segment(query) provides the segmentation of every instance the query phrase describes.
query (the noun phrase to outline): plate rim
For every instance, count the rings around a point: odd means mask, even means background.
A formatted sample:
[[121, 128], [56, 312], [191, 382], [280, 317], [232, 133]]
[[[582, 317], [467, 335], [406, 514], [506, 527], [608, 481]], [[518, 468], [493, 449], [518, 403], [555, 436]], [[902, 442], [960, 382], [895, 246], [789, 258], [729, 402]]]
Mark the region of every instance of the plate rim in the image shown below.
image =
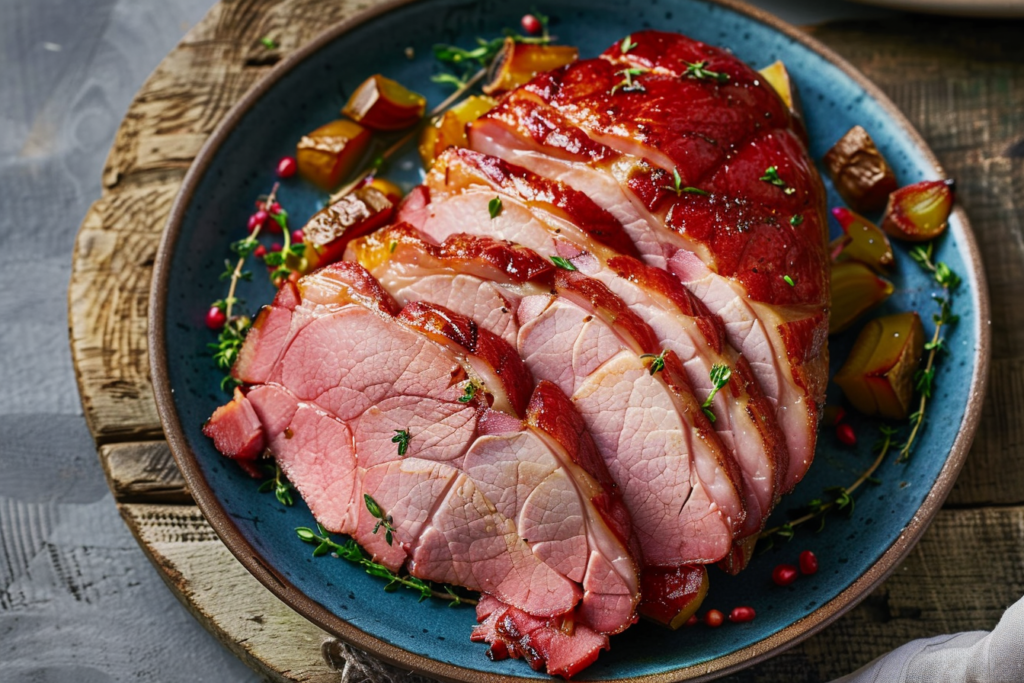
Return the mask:
[[[453, 683], [523, 683], [535, 679], [468, 668], [416, 654], [369, 633], [336, 616], [265, 563], [260, 552], [247, 541], [201, 473], [195, 453], [189, 448], [176, 408], [170, 383], [165, 338], [167, 289], [173, 252], [189, 205], [216, 152], [250, 108], [286, 74], [329, 43], [369, 21], [394, 10], [426, 0], [388, 0], [332, 25], [285, 57], [253, 85], [229, 111], [202, 146], [186, 174], [175, 198], [156, 254], [149, 298], [148, 329], [149, 365], [157, 410], [170, 450], [199, 509], [232, 554], [259, 581], [280, 600], [325, 631], [389, 663]], [[877, 561], [844, 590], [806, 616], [755, 643], [709, 661], [657, 673], [608, 680], [601, 683], [675, 683], [679, 681], [707, 681], [759, 663], [794, 646], [828, 626], [886, 580], [929, 527], [955, 483], [977, 431], [988, 380], [991, 351], [990, 303], [986, 276], [973, 229], [962, 206], [956, 205], [953, 211], [961, 226], [963, 258], [970, 266], [973, 305], [977, 315], [975, 360], [964, 416], [945, 463], [913, 518]], [[878, 103], [887, 116], [900, 127], [939, 176], [947, 175], [927, 142], [882, 90], [836, 52], [808, 34], [768, 12], [736, 0], [702, 0], [746, 16], [808, 48], [842, 71]]]

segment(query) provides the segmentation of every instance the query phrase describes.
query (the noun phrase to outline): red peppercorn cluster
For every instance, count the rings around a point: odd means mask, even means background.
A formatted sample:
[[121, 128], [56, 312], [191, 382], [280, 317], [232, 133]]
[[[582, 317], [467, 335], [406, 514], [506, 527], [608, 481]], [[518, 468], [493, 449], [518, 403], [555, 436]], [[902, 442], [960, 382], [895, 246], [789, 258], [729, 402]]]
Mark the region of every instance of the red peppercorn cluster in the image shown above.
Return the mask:
[[814, 575], [818, 570], [818, 561], [814, 553], [809, 550], [805, 550], [800, 553], [798, 560], [799, 567], [789, 564], [780, 564], [775, 567], [772, 573], [772, 579], [775, 584], [781, 586], [788, 586], [795, 582], [801, 574], [806, 575]]
[[[725, 622], [726, 618], [723, 612], [716, 609], [710, 609], [704, 615], [702, 620], [695, 614], [688, 619], [685, 625], [689, 627], [695, 626], [702, 621], [707, 626], [711, 628], [718, 628]], [[756, 612], [752, 607], [746, 606], [739, 606], [732, 609], [728, 617], [728, 621], [735, 623], [744, 623], [753, 621], [756, 616]]]

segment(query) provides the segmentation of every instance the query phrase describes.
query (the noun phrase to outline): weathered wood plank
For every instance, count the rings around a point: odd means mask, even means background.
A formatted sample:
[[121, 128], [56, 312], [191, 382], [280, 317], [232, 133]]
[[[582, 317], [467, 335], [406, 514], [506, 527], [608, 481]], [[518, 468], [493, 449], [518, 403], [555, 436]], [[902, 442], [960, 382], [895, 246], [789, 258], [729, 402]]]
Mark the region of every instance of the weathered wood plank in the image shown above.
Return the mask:
[[69, 290], [69, 316], [71, 348], [85, 416], [91, 432], [99, 444], [115, 441], [162, 438], [162, 433], [149, 380], [146, 332], [150, 281], [157, 246], [177, 188], [174, 182], [125, 189], [105, 196], [92, 206], [84, 221], [75, 246]]
[[108, 483], [118, 503], [151, 503], [192, 504], [193, 500], [185, 482], [171, 454], [168, 444], [163, 441], [142, 442], [104, 445], [99, 448], [100, 461], [107, 476]]
[[337, 677], [321, 659], [320, 648], [327, 635], [277, 599], [236, 561], [195, 506], [121, 504], [119, 508], [124, 519], [171, 589], [202, 624], [229, 649], [255, 669], [273, 681], [294, 681], [304, 683], [336, 683]]

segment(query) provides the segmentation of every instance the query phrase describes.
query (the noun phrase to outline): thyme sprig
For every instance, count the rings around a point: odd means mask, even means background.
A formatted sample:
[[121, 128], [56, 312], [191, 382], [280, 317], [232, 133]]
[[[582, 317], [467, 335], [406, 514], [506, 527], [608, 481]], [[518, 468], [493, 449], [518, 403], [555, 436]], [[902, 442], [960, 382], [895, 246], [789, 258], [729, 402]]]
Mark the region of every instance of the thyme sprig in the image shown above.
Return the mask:
[[444, 584], [438, 587], [431, 582], [425, 581], [407, 574], [397, 574], [381, 564], [372, 561], [353, 539], [347, 539], [342, 543], [337, 543], [331, 539], [328, 532], [321, 524], [317, 523], [316, 531], [307, 527], [296, 528], [297, 537], [302, 541], [316, 546], [312, 555], [319, 557], [329, 554], [359, 565], [370, 575], [387, 580], [383, 590], [391, 592], [403, 587], [418, 593], [420, 602], [432, 597], [447, 600], [451, 608], [461, 605], [477, 605], [477, 600], [458, 595], [451, 586]]
[[272, 478], [266, 480], [258, 487], [258, 492], [263, 493], [273, 490], [276, 498], [280, 503], [286, 506], [290, 506], [294, 505], [294, 499], [292, 495], [293, 487], [281, 471], [280, 466], [275, 463], [273, 467], [268, 464], [265, 468], [268, 473]]
[[626, 54], [638, 45], [634, 40], [633, 42], [631, 34], [625, 37], [622, 41], [620, 45], [620, 50], [622, 54]]
[[763, 175], [758, 179], [773, 185], [782, 188], [785, 194], [790, 195], [795, 192], [795, 188], [789, 187], [785, 181], [779, 176], [777, 166], [770, 166], [765, 171]]
[[452, 45], [438, 44], [433, 47], [434, 57], [452, 70], [461, 72], [461, 75], [450, 73], [442, 73], [431, 77], [435, 83], [448, 84], [461, 88], [468, 84], [474, 68], [480, 67], [482, 72], [490, 68], [504, 47], [506, 39], [510, 38], [517, 43], [541, 45], [550, 44], [554, 38], [550, 34], [548, 28], [550, 18], [534, 10], [533, 14], [541, 23], [542, 31], [540, 36], [525, 36], [506, 28], [502, 36], [487, 40], [478, 37], [476, 47], [467, 49]]
[[[222, 311], [225, 316], [225, 322], [218, 335], [217, 342], [207, 344], [217, 367], [226, 373], [220, 384], [222, 390], [230, 392], [241, 383], [229, 374], [238, 356], [245, 338], [251, 326], [251, 319], [244, 315], [234, 315], [234, 307], [240, 303], [237, 293], [238, 282], [251, 280], [252, 274], [244, 269], [247, 259], [255, 250], [258, 245], [258, 238], [263, 226], [258, 224], [247, 237], [231, 244], [230, 249], [237, 257], [233, 264], [231, 260], [225, 260], [225, 269], [220, 278], [230, 282], [226, 297], [213, 302], [212, 306]], [[274, 204], [279, 183], [275, 183], [264, 202], [265, 206], [270, 207]]]
[[286, 279], [294, 272], [296, 268], [301, 267], [306, 245], [302, 243], [293, 243], [287, 222], [288, 213], [282, 208], [279, 212], [270, 214], [270, 220], [274, 220], [281, 228], [284, 238], [284, 245], [280, 251], [266, 253], [263, 259], [265, 264], [269, 267], [274, 268], [270, 273], [270, 279], [277, 284], [281, 280]]
[[642, 359], [651, 359], [651, 363], [648, 369], [651, 376], [652, 376], [664, 370], [665, 366], [665, 358], [668, 351], [667, 349], [663, 349], [659, 355], [651, 354], [643, 354], [639, 357]]
[[695, 187], [682, 185], [682, 179], [677, 168], [674, 167], [672, 173], [673, 177], [673, 181], [671, 185], [662, 185], [658, 189], [674, 192], [678, 198], [684, 193], [689, 193], [707, 196], [709, 193], [706, 191]]
[[758, 538], [764, 542], [762, 552], [773, 548], [776, 539], [790, 540], [793, 536], [796, 527], [811, 521], [819, 521], [818, 532], [824, 528], [827, 513], [832, 510], [846, 511], [847, 516], [852, 516], [855, 508], [855, 502], [852, 494], [865, 483], [877, 484], [881, 482], [872, 476], [893, 447], [896, 430], [884, 424], [879, 428], [883, 438], [875, 445], [878, 454], [870, 467], [866, 470], [849, 487], [835, 486], [826, 488], [824, 492], [830, 499], [814, 499], [804, 508], [807, 512], [792, 521], [762, 531]]
[[[391, 515], [385, 513], [378, 503], [368, 494], [364, 494], [364, 501], [367, 509], [371, 515], [378, 520], [373, 529], [373, 534], [377, 534], [379, 530], [383, 527], [385, 531], [385, 541], [389, 546], [393, 545], [393, 536], [395, 529], [393, 519]], [[399, 454], [402, 455], [402, 447], [399, 445]]]
[[712, 384], [712, 388], [701, 407], [703, 412], [712, 423], [716, 422], [716, 417], [711, 408], [714, 398], [720, 389], [725, 387], [731, 378], [731, 369], [728, 365], [713, 364], [710, 370], [709, 375]]
[[707, 70], [707, 61], [703, 61], [695, 63], [683, 62], [687, 65], [683, 76], [701, 80], [714, 80], [720, 83], [728, 82], [730, 78], [728, 74]]
[[961, 278], [943, 261], [934, 261], [934, 243], [914, 247], [910, 252], [911, 258], [926, 272], [930, 274], [943, 290], [943, 294], [933, 297], [939, 307], [939, 313], [932, 315], [935, 326], [931, 340], [924, 345], [928, 353], [924, 367], [916, 371], [914, 378], [916, 391], [920, 394], [917, 410], [909, 416], [911, 430], [905, 442], [900, 445], [897, 462], [905, 462], [909, 460], [913, 445], [923, 425], [929, 400], [933, 394], [937, 355], [940, 350], [946, 350], [943, 328], [950, 328], [959, 320], [959, 316], [952, 314], [952, 298], [961, 283]]
[[409, 430], [394, 430], [396, 435], [392, 437], [391, 442], [397, 444], [397, 452], [400, 457], [406, 455], [411, 439], [411, 435]]
[[458, 398], [457, 401], [464, 404], [469, 403], [473, 400], [479, 388], [472, 380], [465, 385], [463, 395]]
[[633, 80], [634, 76], [639, 76], [648, 73], [646, 69], [634, 67], [629, 67], [616, 72], [616, 75], [620, 75], [624, 76], [623, 80], [612, 87], [610, 94], [614, 95], [619, 91], [630, 93], [637, 92], [645, 92], [644, 86], [640, 83]]

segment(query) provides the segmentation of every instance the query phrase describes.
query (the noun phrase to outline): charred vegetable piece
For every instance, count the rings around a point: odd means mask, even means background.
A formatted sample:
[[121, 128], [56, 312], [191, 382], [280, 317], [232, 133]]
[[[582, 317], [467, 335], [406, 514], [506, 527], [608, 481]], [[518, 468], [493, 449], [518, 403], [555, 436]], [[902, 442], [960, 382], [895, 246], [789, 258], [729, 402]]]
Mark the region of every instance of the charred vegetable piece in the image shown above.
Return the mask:
[[831, 307], [829, 325], [829, 334], [838, 333], [848, 328], [862, 315], [888, 299], [894, 290], [893, 285], [887, 280], [878, 276], [867, 266], [862, 263], [850, 260], [832, 264], [831, 272]]
[[416, 124], [423, 116], [427, 102], [423, 96], [409, 90], [395, 81], [376, 74], [365, 81], [355, 90], [342, 110], [342, 114], [373, 130], [386, 131], [400, 130]]
[[833, 260], [843, 260], [850, 259], [862, 262], [881, 274], [894, 260], [891, 244], [885, 234], [875, 225], [859, 214], [842, 207], [832, 208], [832, 213], [844, 231], [844, 235], [833, 241], [830, 246]]
[[854, 126], [825, 155], [824, 162], [839, 194], [858, 212], [869, 212], [881, 210], [884, 206], [887, 198], [897, 187], [897, 181], [891, 168], [865, 129], [860, 126]]
[[433, 124], [424, 129], [419, 142], [419, 152], [425, 168], [430, 168], [435, 158], [448, 147], [466, 147], [468, 142], [465, 130], [467, 125], [492, 109], [496, 104], [496, 100], [485, 96], [469, 96], [434, 120]]
[[704, 565], [690, 565], [673, 568], [649, 567], [644, 569], [641, 579], [641, 589], [642, 599], [639, 608], [641, 616], [674, 630], [685, 624], [689, 618], [697, 612], [706, 596], [709, 585], [708, 573]]
[[341, 259], [348, 243], [353, 239], [370, 233], [390, 220], [395, 206], [381, 191], [373, 187], [363, 187], [352, 192], [330, 206], [316, 213], [303, 228], [303, 240], [307, 246], [304, 255], [307, 263], [303, 271], [308, 272]]
[[946, 228], [954, 200], [954, 183], [951, 179], [919, 182], [899, 189], [891, 194], [882, 219], [881, 228], [892, 237], [914, 242], [928, 241], [942, 234]]
[[526, 83], [539, 73], [546, 72], [576, 61], [579, 49], [569, 46], [557, 46], [525, 43], [517, 42], [511, 38], [506, 38], [504, 46], [493, 62], [487, 84], [483, 86], [484, 92], [490, 95], [503, 93], [514, 89]]
[[371, 139], [370, 131], [356, 123], [345, 120], [336, 120], [318, 128], [302, 138], [298, 144], [296, 156], [300, 175], [327, 191], [334, 189], [362, 157]]
[[783, 62], [778, 61], [759, 70], [759, 72], [764, 78], [774, 89], [779, 95], [790, 111], [794, 112], [798, 112], [798, 100], [794, 84]]
[[915, 386], [914, 377], [923, 353], [924, 330], [917, 312], [903, 312], [870, 321], [860, 333], [849, 356], [834, 380], [854, 407], [864, 415], [878, 415], [892, 419], [906, 419], [910, 411]]

